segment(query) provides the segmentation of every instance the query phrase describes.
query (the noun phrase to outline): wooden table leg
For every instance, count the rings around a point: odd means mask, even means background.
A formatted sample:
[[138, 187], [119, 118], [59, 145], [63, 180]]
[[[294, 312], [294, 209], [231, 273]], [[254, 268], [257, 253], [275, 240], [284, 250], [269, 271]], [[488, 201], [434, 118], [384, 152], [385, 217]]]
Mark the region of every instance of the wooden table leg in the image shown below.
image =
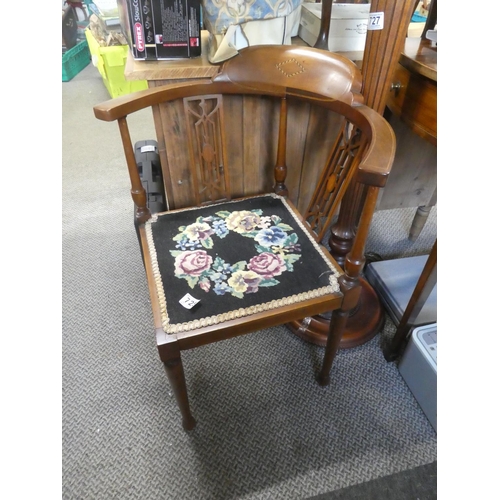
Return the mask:
[[437, 190], [436, 188], [428, 205], [418, 207], [410, 229], [409, 236], [409, 241], [416, 241], [422, 230], [428, 218], [430, 212], [432, 208], [436, 203], [437, 197]]
[[330, 27], [331, 19], [332, 1], [322, 1], [321, 19], [320, 28], [318, 37], [314, 47], [320, 49], [329, 50], [328, 44]]

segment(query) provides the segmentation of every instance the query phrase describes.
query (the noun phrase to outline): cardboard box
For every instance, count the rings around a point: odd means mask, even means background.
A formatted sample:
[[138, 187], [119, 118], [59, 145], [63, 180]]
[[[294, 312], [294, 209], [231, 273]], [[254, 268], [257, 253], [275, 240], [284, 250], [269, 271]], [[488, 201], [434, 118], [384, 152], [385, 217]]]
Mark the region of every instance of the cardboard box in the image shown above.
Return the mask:
[[[361, 4], [333, 3], [332, 7], [329, 37], [329, 50], [333, 52], [344, 51], [360, 51], [364, 50], [370, 10], [371, 4]], [[322, 3], [303, 3], [298, 36], [310, 46], [314, 46], [318, 37], [320, 29]]]
[[197, 57], [201, 56], [201, 0], [118, 0], [119, 16], [123, 31], [128, 41], [134, 59], [143, 60], [162, 60]]

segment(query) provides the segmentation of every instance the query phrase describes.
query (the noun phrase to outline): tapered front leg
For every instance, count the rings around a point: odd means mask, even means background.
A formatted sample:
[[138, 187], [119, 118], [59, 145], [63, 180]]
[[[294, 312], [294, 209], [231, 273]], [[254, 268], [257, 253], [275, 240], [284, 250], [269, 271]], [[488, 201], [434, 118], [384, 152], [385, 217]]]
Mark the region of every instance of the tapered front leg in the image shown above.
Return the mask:
[[324, 386], [329, 385], [330, 379], [330, 373], [334, 358], [335, 358], [347, 321], [349, 315], [349, 311], [338, 310], [332, 312], [327, 340], [322, 368], [317, 378], [319, 385]]
[[177, 344], [169, 344], [167, 350], [165, 345], [163, 350], [162, 348], [161, 356], [168, 378], [182, 416], [182, 425], [185, 430], [191, 430], [195, 427], [196, 422], [191, 413], [189, 403], [185, 378], [181, 357]]

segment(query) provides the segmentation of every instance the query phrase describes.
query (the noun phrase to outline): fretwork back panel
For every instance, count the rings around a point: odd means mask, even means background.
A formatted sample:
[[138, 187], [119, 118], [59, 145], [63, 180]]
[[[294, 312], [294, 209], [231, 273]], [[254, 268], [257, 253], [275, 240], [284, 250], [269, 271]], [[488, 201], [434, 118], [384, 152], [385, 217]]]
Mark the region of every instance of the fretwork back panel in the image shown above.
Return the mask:
[[[276, 98], [246, 95], [207, 96], [197, 97], [160, 104], [155, 112], [156, 118], [160, 120], [162, 133], [159, 143], [165, 186], [170, 208], [182, 208], [193, 204], [272, 191], [274, 180], [273, 168], [276, 162], [278, 135], [280, 100]], [[288, 108], [286, 161], [288, 168], [286, 183], [290, 198], [298, 207], [301, 212], [305, 211], [314, 192], [314, 187], [323, 169], [343, 123], [343, 118], [331, 111], [290, 97], [287, 103]], [[206, 187], [207, 173], [201, 174], [208, 167], [212, 168], [211, 181], [213, 190]]]

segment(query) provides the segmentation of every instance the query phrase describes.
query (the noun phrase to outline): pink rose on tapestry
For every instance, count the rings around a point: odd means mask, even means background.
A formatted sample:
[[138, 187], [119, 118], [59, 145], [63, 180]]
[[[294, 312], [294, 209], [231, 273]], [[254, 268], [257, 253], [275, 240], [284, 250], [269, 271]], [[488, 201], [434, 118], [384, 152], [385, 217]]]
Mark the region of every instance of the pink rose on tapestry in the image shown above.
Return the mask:
[[271, 278], [282, 274], [282, 272], [286, 271], [286, 266], [282, 256], [268, 252], [264, 252], [250, 259], [248, 265], [248, 269], [251, 270], [265, 278]]
[[212, 257], [203, 250], [197, 250], [193, 251], [184, 251], [175, 258], [175, 274], [178, 275], [200, 276], [205, 270], [209, 269], [213, 261]]

